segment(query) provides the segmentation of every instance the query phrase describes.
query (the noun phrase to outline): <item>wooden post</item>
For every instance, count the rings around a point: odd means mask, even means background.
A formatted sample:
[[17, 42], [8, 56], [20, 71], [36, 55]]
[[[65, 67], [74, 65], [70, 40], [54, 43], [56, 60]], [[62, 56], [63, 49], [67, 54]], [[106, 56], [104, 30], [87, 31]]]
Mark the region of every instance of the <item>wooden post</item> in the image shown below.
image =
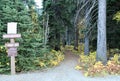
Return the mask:
[[16, 74], [15, 69], [15, 56], [11, 56], [11, 75], [15, 75]]
[[[15, 67], [15, 56], [11, 56], [11, 75], [15, 75], [16, 74]], [[14, 39], [10, 39], [10, 43], [15, 43], [15, 40]]]
[[2, 36], [4, 37], [2, 38], [9, 38], [10, 39], [10, 43], [6, 43], [5, 46], [7, 47], [8, 51], [8, 56], [12, 57], [11, 58], [11, 75], [12, 75], [16, 74], [15, 67], [15, 56], [17, 56], [17, 48], [19, 45], [19, 43], [15, 43], [15, 39], [14, 41], [15, 38], [20, 38], [21, 36], [21, 34], [7, 34]]

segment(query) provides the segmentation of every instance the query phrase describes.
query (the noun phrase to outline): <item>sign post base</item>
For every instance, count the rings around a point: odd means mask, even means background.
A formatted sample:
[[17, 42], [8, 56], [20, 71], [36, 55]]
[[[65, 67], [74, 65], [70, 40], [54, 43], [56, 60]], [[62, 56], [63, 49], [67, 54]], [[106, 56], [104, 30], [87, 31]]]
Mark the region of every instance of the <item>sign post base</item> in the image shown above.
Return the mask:
[[15, 75], [16, 74], [15, 69], [15, 56], [11, 56], [11, 75]]

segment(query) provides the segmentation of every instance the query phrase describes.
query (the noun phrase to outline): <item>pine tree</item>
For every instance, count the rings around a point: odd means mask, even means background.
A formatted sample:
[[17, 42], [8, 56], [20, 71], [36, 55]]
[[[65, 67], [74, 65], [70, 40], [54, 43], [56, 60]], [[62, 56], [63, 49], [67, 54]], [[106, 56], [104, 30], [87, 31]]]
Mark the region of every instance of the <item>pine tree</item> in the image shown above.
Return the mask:
[[[29, 10], [25, 5], [22, 0], [0, 0], [0, 38], [1, 36], [0, 44], [3, 45], [4, 45], [5, 42], [9, 42], [8, 41], [2, 40], [2, 35], [6, 33], [7, 27], [7, 23], [10, 22], [17, 22], [18, 34], [19, 32], [22, 36], [22, 38], [15, 40], [19, 42], [20, 42], [20, 47], [18, 49], [18, 58], [16, 59], [17, 63], [17, 71], [26, 70], [30, 70], [32, 66], [34, 66], [32, 62], [33, 62], [33, 61], [36, 57], [41, 55], [41, 50], [40, 50], [42, 46], [42, 37], [41, 30], [40, 26], [37, 25], [35, 26], [31, 16], [31, 14]], [[2, 55], [0, 55], [0, 58], [2, 58]], [[4, 58], [5, 59], [8, 57]]]
[[[24, 34], [22, 33], [26, 33], [27, 30], [31, 27], [32, 27], [31, 19], [27, 10], [22, 2], [17, 0], [10, 0], [12, 1], [6, 0], [1, 0], [0, 3], [0, 7], [1, 5], [0, 10], [1, 14], [0, 15], [0, 21], [1, 25], [0, 29], [4, 31], [1, 31], [1, 34], [2, 35], [4, 33], [6, 33], [7, 23], [10, 22], [17, 22], [18, 24], [18, 32]], [[2, 36], [0, 36], [1, 38]]]

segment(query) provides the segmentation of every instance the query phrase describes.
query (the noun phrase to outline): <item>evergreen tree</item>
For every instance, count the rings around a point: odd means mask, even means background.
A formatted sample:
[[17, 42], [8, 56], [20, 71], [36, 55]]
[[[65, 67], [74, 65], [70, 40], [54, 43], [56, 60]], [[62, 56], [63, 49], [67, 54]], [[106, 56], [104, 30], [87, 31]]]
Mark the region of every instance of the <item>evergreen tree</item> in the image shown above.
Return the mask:
[[[22, 36], [25, 32], [26, 34], [28, 29], [29, 30], [32, 26], [31, 19], [27, 10], [22, 2], [17, 0], [11, 0], [13, 1], [5, 0], [1, 0], [0, 3], [0, 13], [1, 11], [0, 17], [0, 21], [1, 25], [0, 29], [2, 30], [1, 33], [2, 36], [3, 33], [6, 33], [7, 27], [7, 23], [10, 22], [17, 22], [18, 24], [18, 32], [21, 33], [22, 33]], [[0, 38], [1, 37], [2, 37], [1, 35]]]
[[[41, 52], [40, 48], [41, 48], [43, 44], [42, 43], [42, 35], [41, 28], [38, 24], [37, 22], [37, 25], [35, 24], [36, 22], [30, 12], [24, 4], [22, 0], [0, 0], [0, 36], [1, 38], [0, 43], [2, 46], [5, 42], [4, 43], [2, 39], [2, 35], [6, 33], [7, 27], [7, 23], [10, 22], [17, 22], [18, 24], [18, 33], [21, 33], [22, 37], [22, 38], [15, 40], [19, 42], [20, 42], [20, 47], [18, 49], [18, 58], [16, 59], [17, 63], [17, 71], [25, 70], [29, 70], [33, 67], [31, 66], [36, 66], [31, 64], [33, 64], [33, 60], [34, 60], [39, 56], [44, 56], [40, 54], [42, 53]], [[0, 55], [0, 58], [2, 58], [2, 55]], [[4, 59], [5, 59], [8, 57], [6, 56]]]

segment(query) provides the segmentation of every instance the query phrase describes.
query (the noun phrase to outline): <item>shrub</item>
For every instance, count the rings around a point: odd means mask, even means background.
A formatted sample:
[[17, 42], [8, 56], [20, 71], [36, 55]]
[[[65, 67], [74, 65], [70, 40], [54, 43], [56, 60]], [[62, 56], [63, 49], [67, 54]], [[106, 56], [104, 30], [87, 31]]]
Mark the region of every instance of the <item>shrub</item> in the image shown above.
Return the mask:
[[79, 63], [75, 68], [75, 69], [80, 70], [82, 70], [85, 76], [104, 76], [110, 74], [119, 75], [120, 73], [120, 63], [119, 58], [120, 58], [119, 54], [115, 54], [113, 58], [110, 60], [109, 59], [106, 65], [101, 64], [103, 63], [99, 61], [97, 63], [96, 58], [96, 52], [91, 52], [89, 56], [88, 56], [81, 54], [79, 59]]
[[[30, 56], [29, 57], [18, 54], [18, 56], [16, 58], [16, 71], [19, 72], [33, 71], [42, 69], [55, 66], [59, 65], [62, 60], [64, 59], [64, 55], [63, 52], [59, 51], [52, 50], [50, 51], [47, 49], [43, 49], [45, 48], [41, 49], [41, 53], [40, 51], [41, 54], [39, 54], [40, 56], [35, 55], [34, 58], [32, 55]], [[10, 73], [10, 58], [8, 57], [7, 56], [6, 50], [4, 46], [1, 46], [0, 49], [0, 71], [1, 75], [3, 73]]]
[[64, 56], [63, 52], [59, 51], [52, 50], [47, 54], [46, 58], [39, 58], [39, 60], [37, 61], [40, 67], [42, 68], [48, 66], [52, 66], [50, 67], [58, 65], [64, 58]]
[[10, 71], [10, 69], [9, 64], [10, 60], [7, 56], [6, 48], [4, 46], [0, 46], [0, 74], [4, 72], [6, 73]]
[[90, 53], [90, 55], [86, 56], [88, 55], [85, 55], [81, 54], [79, 60], [78, 59], [79, 63], [80, 67], [81, 67], [85, 70], [86, 70], [90, 67], [95, 64], [96, 58], [96, 52], [92, 52], [94, 53]]
[[78, 50], [74, 50], [74, 46], [72, 45], [67, 45], [64, 47], [61, 46], [61, 51], [63, 51], [63, 52], [67, 50], [68, 50], [77, 55], [85, 54], [84, 53], [84, 44], [82, 43], [80, 43], [78, 47]]
[[107, 69], [108, 73], [113, 75], [114, 74], [115, 75], [120, 74], [120, 63], [119, 65], [116, 61], [112, 60], [114, 61], [108, 61], [106, 67], [106, 71]]
[[103, 76], [107, 74], [107, 72], [106, 67], [102, 64], [103, 63], [99, 61], [97, 62], [91, 67], [89, 67], [87, 71], [89, 77], [90, 76]]

